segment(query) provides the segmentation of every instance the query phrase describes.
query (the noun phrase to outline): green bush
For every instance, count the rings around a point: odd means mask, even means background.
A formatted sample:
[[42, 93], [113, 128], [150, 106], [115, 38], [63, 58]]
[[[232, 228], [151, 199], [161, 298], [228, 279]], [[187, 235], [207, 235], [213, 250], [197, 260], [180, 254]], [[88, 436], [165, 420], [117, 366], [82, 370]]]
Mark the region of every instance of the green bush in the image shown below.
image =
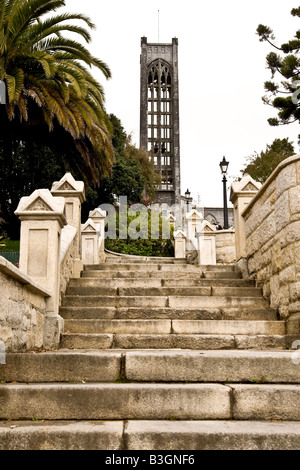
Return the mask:
[[11, 240], [8, 238], [4, 239], [4, 238], [0, 236], [0, 252], [18, 252], [20, 249], [20, 241], [16, 240]]
[[173, 236], [173, 227], [158, 213], [153, 214], [151, 210], [142, 210], [135, 213], [129, 208], [127, 212], [127, 216], [126, 221], [117, 213], [108, 217], [106, 228], [111, 224], [116, 226], [116, 237], [108, 237], [105, 241], [105, 248], [113, 252], [141, 256], [170, 257], [174, 257]]

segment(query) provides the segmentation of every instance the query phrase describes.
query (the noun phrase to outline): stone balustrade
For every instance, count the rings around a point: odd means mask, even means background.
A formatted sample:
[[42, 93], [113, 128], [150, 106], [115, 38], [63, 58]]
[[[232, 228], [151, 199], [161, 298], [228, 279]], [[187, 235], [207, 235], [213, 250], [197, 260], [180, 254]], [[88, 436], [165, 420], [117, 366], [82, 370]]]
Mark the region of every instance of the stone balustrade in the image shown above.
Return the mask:
[[255, 278], [258, 285], [263, 287], [264, 296], [270, 298], [270, 305], [277, 310], [281, 319], [288, 319], [288, 329], [290, 333], [299, 332], [300, 304], [300, 155], [295, 155], [281, 162], [262, 187], [257, 191], [241, 214], [244, 221], [244, 232], [245, 242], [243, 250], [247, 260], [248, 272], [251, 278]]
[[5, 344], [6, 351], [17, 351], [55, 348], [59, 345], [64, 326], [63, 321], [59, 314], [61, 298], [65, 291], [70, 278], [79, 277], [83, 266], [81, 255], [81, 205], [85, 198], [83, 183], [75, 181], [71, 174], [67, 173], [60, 181], [53, 184], [51, 191], [44, 189], [34, 191], [30, 196], [22, 198], [15, 213], [21, 219], [20, 253], [19, 270], [12, 264], [0, 257], [0, 296], [6, 300], [1, 302], [0, 313], [0, 342]]
[[[36, 190], [30, 196], [22, 198], [15, 213], [21, 220], [20, 258], [20, 269], [0, 257], [0, 295], [5, 299], [0, 308], [0, 345], [4, 344], [7, 351], [13, 352], [26, 350], [49, 349], [58, 347], [64, 327], [63, 319], [59, 316], [59, 307], [70, 278], [78, 278], [85, 264], [97, 264], [104, 261], [105, 220], [107, 213], [98, 208], [89, 213], [89, 217], [85, 224], [81, 224], [81, 206], [85, 199], [84, 182], [76, 181], [69, 172], [61, 180], [53, 183], [51, 190], [45, 189]], [[189, 248], [196, 249], [209, 239], [214, 249], [211, 257], [204, 259], [207, 242], [199, 260], [202, 264], [229, 263], [235, 261], [235, 252], [232, 251], [234, 231], [217, 231], [212, 226], [210, 232], [204, 227], [202, 214], [192, 210], [187, 217], [187, 234], [179, 229], [175, 234], [175, 257], [185, 258]]]
[[26, 350], [32, 350], [44, 347], [44, 331], [47, 299], [51, 298], [51, 292], [41, 286], [28, 276], [23, 273], [16, 267], [4, 258], [0, 256], [0, 293], [1, 297], [0, 310], [0, 342], [5, 345], [5, 352], [14, 352]]

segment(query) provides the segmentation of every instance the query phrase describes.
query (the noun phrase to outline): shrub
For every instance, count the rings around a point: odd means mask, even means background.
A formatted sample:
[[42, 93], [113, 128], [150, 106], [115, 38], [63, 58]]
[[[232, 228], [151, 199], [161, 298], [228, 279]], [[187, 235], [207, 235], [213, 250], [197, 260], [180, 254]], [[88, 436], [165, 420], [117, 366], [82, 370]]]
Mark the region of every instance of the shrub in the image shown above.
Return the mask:
[[105, 241], [105, 247], [109, 250], [118, 253], [141, 256], [174, 257], [173, 236], [173, 226], [163, 217], [161, 213], [148, 209], [134, 211], [134, 205], [127, 209], [127, 216], [126, 221], [117, 213], [108, 217], [106, 226], [108, 230], [109, 224], [116, 224], [116, 237], [108, 236]]

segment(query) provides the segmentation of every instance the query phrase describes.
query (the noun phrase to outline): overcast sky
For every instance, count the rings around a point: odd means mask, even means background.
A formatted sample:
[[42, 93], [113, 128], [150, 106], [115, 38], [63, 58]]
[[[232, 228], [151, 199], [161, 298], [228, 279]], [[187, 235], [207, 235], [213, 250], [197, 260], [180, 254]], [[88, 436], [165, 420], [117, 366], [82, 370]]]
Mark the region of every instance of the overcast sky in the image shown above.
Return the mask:
[[203, 206], [223, 206], [222, 178], [218, 166], [224, 155], [230, 163], [228, 171], [229, 182], [238, 175], [246, 162], [246, 157], [262, 150], [276, 138], [289, 138], [294, 144], [296, 154], [300, 151], [297, 142], [300, 128], [297, 124], [272, 128], [267, 122], [267, 118], [276, 116], [276, 111], [262, 103], [261, 97], [264, 93], [263, 83], [271, 78], [266, 66], [265, 56], [274, 49], [264, 43], [260, 43], [255, 30], [260, 23], [270, 26], [274, 31], [278, 45], [289, 40], [300, 27], [300, 21], [290, 14], [291, 9], [299, 6], [295, 0], [253, 0], [249, 2], [238, 0], [216, 0], [211, 2], [199, 0], [112, 0], [108, 1], [94, 0], [66, 0], [68, 11], [88, 14], [98, 28], [92, 32], [93, 40], [89, 47], [93, 54], [106, 62], [111, 67], [112, 77], [109, 81], [94, 73], [105, 88], [107, 112], [115, 114], [121, 121], [127, 133], [132, 133], [134, 143], [139, 147], [140, 75], [140, 38], [145, 35], [149, 42], [159, 42], [171, 43], [174, 36], [179, 39], [179, 81], [181, 162], [181, 194], [189, 189], [195, 199], [200, 199]]

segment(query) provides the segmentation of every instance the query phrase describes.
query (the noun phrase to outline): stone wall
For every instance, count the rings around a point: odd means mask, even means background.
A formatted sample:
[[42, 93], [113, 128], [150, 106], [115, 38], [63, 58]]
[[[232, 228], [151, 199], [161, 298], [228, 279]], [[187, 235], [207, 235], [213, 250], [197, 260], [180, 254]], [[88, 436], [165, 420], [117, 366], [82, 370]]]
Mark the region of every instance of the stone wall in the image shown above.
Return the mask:
[[[216, 264], [232, 264], [236, 262], [236, 255], [235, 232], [234, 228], [227, 230], [223, 230], [210, 232], [206, 232], [202, 233], [203, 238], [206, 234], [215, 238], [215, 260]], [[198, 254], [198, 250], [186, 250], [186, 255], [187, 259], [190, 264], [199, 264]]]
[[300, 313], [300, 155], [296, 155], [285, 160], [280, 164], [250, 202], [242, 215], [245, 221], [246, 250], [248, 261], [248, 269], [250, 277], [256, 279], [258, 285], [263, 287], [264, 296], [270, 298], [271, 307], [277, 309], [281, 318], [296, 318]]
[[77, 230], [73, 226], [67, 225], [62, 229], [61, 238], [60, 267], [60, 277], [59, 300], [59, 305], [61, 305], [61, 300], [66, 291], [67, 286], [69, 282], [70, 278], [75, 277], [75, 272], [74, 274], [76, 260], [78, 256], [77, 251], [77, 238], [76, 240]]
[[81, 244], [80, 236], [81, 220], [81, 205], [85, 198], [84, 189], [84, 183], [75, 181], [71, 174], [67, 173], [60, 181], [53, 184], [52, 193], [47, 189], [36, 190], [30, 196], [21, 198], [15, 214], [21, 219], [20, 262], [20, 270], [0, 257], [0, 347], [4, 343], [6, 351], [15, 352], [58, 348], [64, 327], [64, 320], [59, 314], [61, 299], [66, 290], [70, 277], [79, 277], [83, 266], [80, 256]]
[[1, 298], [0, 309], [0, 340], [5, 343], [6, 352], [16, 352], [30, 350], [35, 350], [43, 347], [44, 341], [44, 326], [45, 320], [46, 300], [50, 295], [46, 290], [42, 289], [24, 275], [12, 264], [0, 256], [0, 294]]
[[236, 262], [236, 257], [235, 234], [235, 230], [223, 230], [221, 231], [217, 231], [215, 235], [216, 247], [216, 260], [217, 264], [230, 264]]

